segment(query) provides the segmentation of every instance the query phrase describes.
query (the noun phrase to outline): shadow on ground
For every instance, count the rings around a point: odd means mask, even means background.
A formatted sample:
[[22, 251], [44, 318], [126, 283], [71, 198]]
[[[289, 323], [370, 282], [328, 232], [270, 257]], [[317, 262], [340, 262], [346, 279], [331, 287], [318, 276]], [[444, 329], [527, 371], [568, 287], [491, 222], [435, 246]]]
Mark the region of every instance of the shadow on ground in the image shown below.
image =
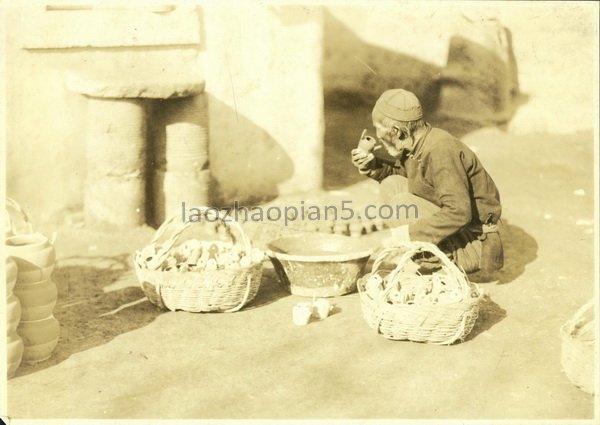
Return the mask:
[[484, 296], [479, 306], [479, 315], [472, 330], [464, 341], [468, 341], [480, 334], [487, 331], [506, 317], [506, 311], [496, 303], [488, 296]]
[[290, 293], [285, 290], [280, 283], [277, 275], [274, 269], [265, 262], [263, 269], [263, 274], [260, 288], [255, 298], [242, 309], [245, 310], [249, 310], [265, 306], [277, 301], [278, 300], [285, 297], [290, 296]]
[[[212, 141], [210, 148], [211, 191], [209, 200], [213, 206], [231, 206], [231, 200], [235, 200], [242, 204], [250, 205], [275, 199], [279, 194], [279, 185], [292, 177], [295, 171], [293, 161], [280, 142], [274, 136], [250, 119], [213, 96], [208, 96], [210, 116], [210, 137]], [[226, 143], [215, 143], [220, 140], [227, 141]]]
[[53, 314], [60, 323], [60, 337], [57, 347], [49, 360], [35, 364], [22, 364], [17, 371], [16, 376], [23, 376], [55, 365], [67, 359], [73, 354], [107, 343], [119, 335], [146, 326], [163, 312], [148, 302], [140, 288], [134, 285], [135, 277], [132, 271], [131, 263], [128, 253], [116, 256], [74, 256], [59, 260], [52, 277], [58, 288], [59, 297]]
[[525, 271], [526, 266], [537, 258], [538, 245], [535, 239], [521, 227], [511, 224], [506, 220], [504, 220], [502, 234], [505, 258], [505, 263], [503, 268], [499, 274], [499, 284], [505, 284], [513, 282], [516, 279]]
[[484, 276], [480, 273], [469, 274], [470, 280], [477, 283], [489, 282], [494, 281], [498, 284], [507, 284], [514, 281], [523, 274], [528, 264], [533, 262], [537, 257], [538, 244], [534, 238], [522, 228], [518, 226], [510, 224], [507, 220], [503, 220], [501, 236], [503, 242], [504, 256], [504, 267], [498, 272], [491, 276]]

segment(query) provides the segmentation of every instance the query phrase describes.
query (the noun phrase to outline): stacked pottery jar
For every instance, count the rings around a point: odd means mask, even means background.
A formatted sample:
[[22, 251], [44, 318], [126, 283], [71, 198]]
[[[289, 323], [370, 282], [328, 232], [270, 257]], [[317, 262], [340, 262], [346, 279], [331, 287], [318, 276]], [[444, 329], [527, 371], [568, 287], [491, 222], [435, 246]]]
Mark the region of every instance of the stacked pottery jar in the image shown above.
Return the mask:
[[57, 298], [57, 287], [50, 278], [54, 268], [55, 258], [54, 248], [46, 236], [40, 233], [30, 233], [7, 237], [6, 246], [8, 253], [14, 260], [18, 266], [17, 279], [13, 293], [19, 298], [21, 305], [21, 319], [17, 331], [23, 340], [24, 346], [23, 361], [31, 363], [43, 361], [50, 357], [58, 342], [60, 330], [58, 321], [54, 318], [53, 313]]
[[13, 291], [17, 278], [17, 266], [13, 258], [7, 257], [5, 261], [6, 269], [6, 291], [7, 297], [6, 301], [7, 313], [7, 374], [9, 378], [13, 376], [21, 363], [23, 354], [24, 347], [23, 342], [17, 331], [21, 316], [21, 307], [19, 299], [14, 295]]

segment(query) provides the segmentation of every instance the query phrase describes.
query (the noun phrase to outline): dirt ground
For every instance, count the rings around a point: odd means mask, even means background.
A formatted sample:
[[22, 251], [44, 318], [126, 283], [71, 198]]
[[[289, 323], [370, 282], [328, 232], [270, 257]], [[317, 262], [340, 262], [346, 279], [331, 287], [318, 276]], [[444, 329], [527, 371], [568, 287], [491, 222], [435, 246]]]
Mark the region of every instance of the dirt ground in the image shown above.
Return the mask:
[[[244, 310], [229, 314], [201, 314], [161, 311], [145, 300], [132, 269], [132, 252], [148, 242], [154, 230], [150, 228], [110, 231], [66, 225], [58, 229], [57, 250], [58, 260], [54, 278], [60, 293], [54, 316], [62, 323], [59, 345], [50, 360], [36, 365], [23, 365], [8, 383], [8, 414], [14, 418], [96, 418], [113, 419], [146, 418], [358, 419], [362, 418], [543, 419], [593, 419], [595, 399], [572, 385], [561, 370], [559, 327], [594, 294], [594, 153], [592, 132], [561, 136], [542, 134], [516, 137], [493, 128], [461, 132], [464, 141], [476, 151], [500, 189], [504, 208], [506, 265], [497, 283], [480, 283], [490, 298], [467, 341], [447, 347], [387, 340], [373, 332], [363, 320], [357, 293], [335, 298], [336, 312], [326, 320], [298, 328], [291, 323], [291, 307], [302, 298], [284, 292], [268, 262], [257, 298]], [[327, 189], [341, 189], [361, 182], [348, 161], [348, 146], [355, 142], [349, 138], [368, 124], [368, 115], [348, 122], [348, 112], [332, 110], [327, 117], [328, 135], [340, 140], [328, 140], [326, 158], [339, 166], [326, 167]], [[249, 231], [258, 244], [266, 242], [266, 233]]]

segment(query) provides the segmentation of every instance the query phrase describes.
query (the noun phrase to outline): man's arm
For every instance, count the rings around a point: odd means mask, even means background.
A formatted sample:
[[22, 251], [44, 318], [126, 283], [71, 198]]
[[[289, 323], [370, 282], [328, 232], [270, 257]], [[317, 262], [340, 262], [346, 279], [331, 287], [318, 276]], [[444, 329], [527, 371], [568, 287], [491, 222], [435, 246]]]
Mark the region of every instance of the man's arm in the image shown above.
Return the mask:
[[376, 156], [370, 168], [366, 170], [359, 170], [360, 173], [365, 175], [379, 182], [391, 175], [401, 175], [405, 177], [407, 176], [405, 168], [397, 161], [393, 165], [377, 157]]

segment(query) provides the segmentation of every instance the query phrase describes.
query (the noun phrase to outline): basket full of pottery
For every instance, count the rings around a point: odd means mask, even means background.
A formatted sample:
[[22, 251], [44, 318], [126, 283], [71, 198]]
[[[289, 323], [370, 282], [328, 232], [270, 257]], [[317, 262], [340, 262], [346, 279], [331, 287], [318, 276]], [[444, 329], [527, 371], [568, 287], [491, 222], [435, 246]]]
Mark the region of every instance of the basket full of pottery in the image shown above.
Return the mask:
[[[176, 215], [168, 219], [160, 226], [149, 245], [136, 252], [134, 264], [137, 277], [145, 294], [152, 303], [162, 308], [195, 312], [232, 312], [241, 309], [256, 296], [261, 282], [263, 253], [255, 248], [239, 223], [233, 220], [220, 216], [216, 210], [208, 208], [201, 208], [199, 220], [182, 222], [180, 216]], [[202, 237], [189, 237], [190, 227], [204, 227], [205, 233]]]
[[479, 309], [482, 293], [477, 285], [469, 281], [465, 273], [461, 270], [436, 246], [430, 243], [412, 242], [396, 247], [384, 249], [376, 258], [370, 273], [361, 278], [357, 283], [363, 315], [368, 325], [388, 339], [431, 343], [436, 344], [451, 344], [463, 340], [472, 330], [479, 313]]
[[595, 302], [592, 298], [587, 303], [580, 307], [574, 315], [560, 328], [561, 344], [561, 364], [564, 372], [571, 382], [587, 393], [594, 394], [595, 390], [595, 370], [597, 354], [596, 331], [596, 324], [594, 310]]

